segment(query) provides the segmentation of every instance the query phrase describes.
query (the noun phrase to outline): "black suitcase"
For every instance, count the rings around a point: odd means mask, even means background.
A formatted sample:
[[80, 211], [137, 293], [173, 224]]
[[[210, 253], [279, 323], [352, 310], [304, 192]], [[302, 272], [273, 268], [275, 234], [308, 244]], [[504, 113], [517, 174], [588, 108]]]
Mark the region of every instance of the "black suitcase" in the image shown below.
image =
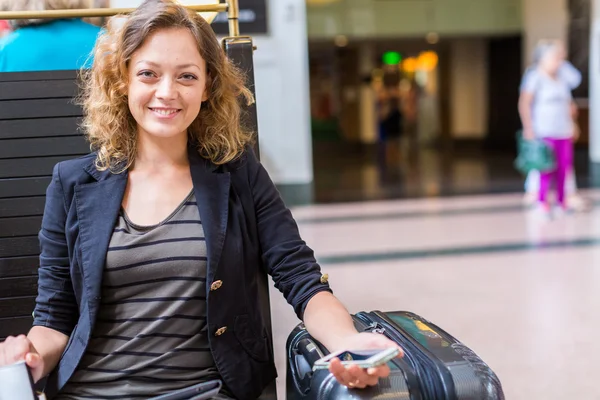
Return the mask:
[[353, 317], [356, 328], [360, 331], [378, 332], [397, 342], [404, 349], [405, 355], [402, 359], [395, 359], [388, 364], [391, 369], [390, 377], [381, 380], [377, 386], [364, 389], [350, 389], [338, 384], [332, 374], [325, 370], [312, 371], [312, 366], [315, 361], [330, 352], [309, 335], [303, 324], [298, 325], [289, 336], [287, 342], [287, 400], [367, 399], [440, 400], [505, 400], [501, 384], [495, 373], [471, 350], [439, 327], [413, 313], [400, 311], [399, 312], [358, 312]]

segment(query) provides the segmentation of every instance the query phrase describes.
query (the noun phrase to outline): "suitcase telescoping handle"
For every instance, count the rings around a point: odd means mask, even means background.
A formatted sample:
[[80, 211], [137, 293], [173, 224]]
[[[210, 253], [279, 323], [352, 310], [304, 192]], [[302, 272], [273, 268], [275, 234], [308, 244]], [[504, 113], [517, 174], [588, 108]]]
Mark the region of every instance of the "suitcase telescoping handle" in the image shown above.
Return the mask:
[[292, 368], [294, 368], [292, 376], [298, 391], [305, 395], [310, 391], [310, 387], [313, 374], [313, 366], [316, 361], [325, 356], [316, 342], [309, 337], [306, 337], [299, 340], [293, 350], [293, 359]]

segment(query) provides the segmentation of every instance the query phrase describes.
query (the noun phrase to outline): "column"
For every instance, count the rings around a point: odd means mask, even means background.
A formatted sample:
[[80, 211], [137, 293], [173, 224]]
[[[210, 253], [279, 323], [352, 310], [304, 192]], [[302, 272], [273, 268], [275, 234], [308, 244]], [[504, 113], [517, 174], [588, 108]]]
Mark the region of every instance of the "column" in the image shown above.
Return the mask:
[[276, 184], [280, 185], [280, 190], [285, 184], [295, 188], [300, 185], [308, 189], [313, 179], [312, 156], [312, 142], [310, 120], [308, 49], [306, 26], [306, 5], [304, 0], [267, 0], [269, 34], [265, 35], [258, 35], [254, 37], [258, 49], [254, 54], [258, 120], [260, 133], [261, 159]]
[[591, 10], [591, 20], [590, 55], [590, 70], [589, 79], [590, 83], [589, 92], [589, 113], [590, 117], [589, 138], [589, 151], [591, 162], [600, 163], [600, 47], [600, 0], [591, 0], [592, 5]]
[[378, 138], [377, 131], [377, 123], [375, 97], [372, 87], [368, 79], [375, 67], [375, 52], [373, 46], [368, 43], [362, 43], [359, 48], [358, 60], [359, 66], [358, 70], [361, 80], [360, 84], [359, 97], [360, 121], [360, 142], [367, 144], [376, 143]]

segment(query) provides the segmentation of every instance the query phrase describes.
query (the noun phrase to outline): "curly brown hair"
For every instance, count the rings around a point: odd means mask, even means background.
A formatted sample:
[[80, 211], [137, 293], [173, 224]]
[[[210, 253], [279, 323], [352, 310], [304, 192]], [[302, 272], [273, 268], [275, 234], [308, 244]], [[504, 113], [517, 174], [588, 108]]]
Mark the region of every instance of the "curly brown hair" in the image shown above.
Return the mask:
[[252, 134], [241, 126], [241, 113], [240, 96], [250, 105], [253, 101], [252, 94], [246, 86], [243, 74], [228, 60], [211, 27], [200, 15], [170, 0], [147, 0], [129, 16], [121, 27], [115, 28], [109, 24], [105, 33], [100, 36], [96, 44], [92, 69], [82, 71], [83, 76], [80, 103], [84, 109], [83, 129], [93, 149], [97, 151], [96, 166], [99, 170], [123, 171], [133, 165], [137, 149], [137, 124], [129, 109], [127, 95], [129, 63], [134, 53], [150, 35], [161, 29], [184, 28], [189, 30], [197, 41], [200, 54], [206, 63], [208, 100], [203, 105], [197, 117], [188, 128], [188, 139], [202, 156], [219, 165], [232, 161], [242, 154], [247, 144], [252, 141]]

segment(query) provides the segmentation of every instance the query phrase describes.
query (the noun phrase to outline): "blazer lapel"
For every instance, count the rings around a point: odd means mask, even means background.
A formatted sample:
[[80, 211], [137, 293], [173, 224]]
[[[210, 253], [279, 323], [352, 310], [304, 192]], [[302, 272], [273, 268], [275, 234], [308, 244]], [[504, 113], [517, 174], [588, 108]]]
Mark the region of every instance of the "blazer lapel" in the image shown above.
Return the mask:
[[82, 258], [82, 272], [90, 303], [89, 308], [92, 325], [93, 323], [100, 299], [103, 272], [105, 264], [107, 250], [120, 209], [127, 182], [127, 171], [120, 174], [113, 174], [108, 171], [100, 172], [91, 164], [85, 170], [98, 181], [75, 186], [75, 198], [80, 230], [80, 235]]
[[195, 194], [202, 223], [206, 239], [208, 264], [207, 267], [207, 275], [208, 289], [213, 280], [217, 270], [223, 248], [228, 220], [228, 205], [230, 186], [230, 172], [216, 172], [217, 167], [208, 161], [199, 156], [197, 152], [190, 147], [190, 165]]

